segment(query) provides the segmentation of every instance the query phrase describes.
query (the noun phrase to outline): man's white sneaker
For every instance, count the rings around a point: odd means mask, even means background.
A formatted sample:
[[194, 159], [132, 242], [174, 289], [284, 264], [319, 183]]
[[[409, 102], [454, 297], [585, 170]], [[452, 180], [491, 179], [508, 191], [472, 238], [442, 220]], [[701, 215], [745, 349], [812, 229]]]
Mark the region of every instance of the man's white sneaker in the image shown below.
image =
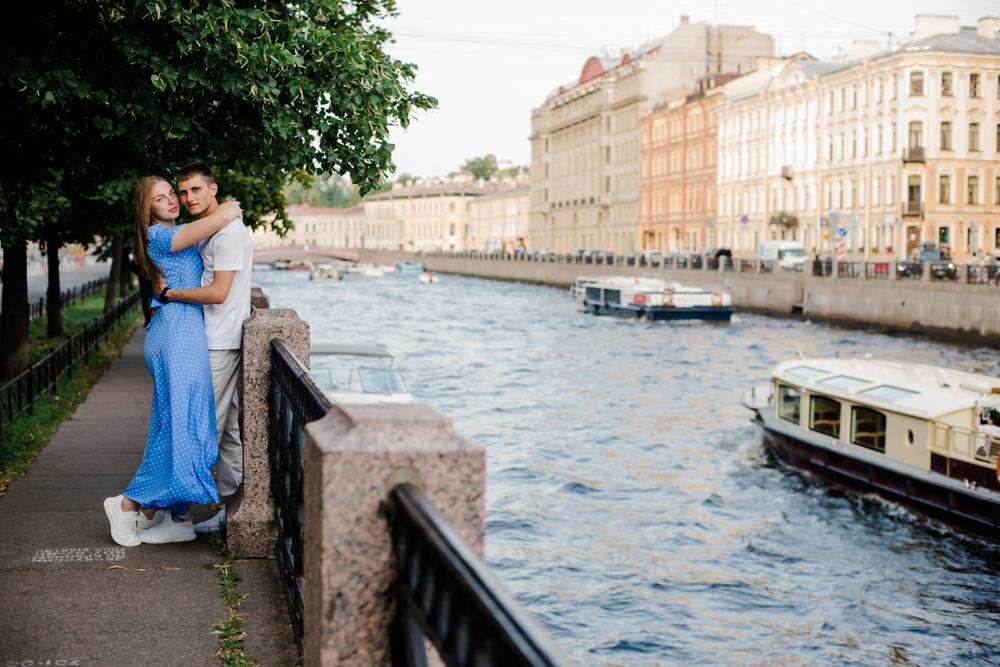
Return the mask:
[[141, 544], [136, 532], [136, 522], [139, 512], [127, 512], [121, 509], [122, 495], [106, 498], [103, 504], [110, 526], [111, 537], [118, 545], [129, 547]]
[[219, 531], [224, 523], [226, 514], [224, 506], [220, 511], [210, 518], [206, 520], [194, 525], [194, 529], [195, 533], [211, 533]]
[[140, 511], [136, 521], [136, 530], [141, 531], [146, 530], [162, 522], [168, 513], [166, 510], [159, 510], [154, 513], [153, 518], [146, 518], [144, 514]]
[[169, 516], [154, 526], [139, 533], [139, 539], [146, 544], [159, 544], [191, 541], [196, 539], [192, 521], [176, 522]]

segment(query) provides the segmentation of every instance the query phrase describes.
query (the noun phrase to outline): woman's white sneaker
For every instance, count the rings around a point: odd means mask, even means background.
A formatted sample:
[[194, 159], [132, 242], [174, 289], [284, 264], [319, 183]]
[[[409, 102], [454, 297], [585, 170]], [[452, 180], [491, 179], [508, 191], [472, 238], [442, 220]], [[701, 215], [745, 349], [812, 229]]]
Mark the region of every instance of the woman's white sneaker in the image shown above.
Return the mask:
[[224, 505], [213, 517], [194, 525], [194, 531], [197, 533], [211, 533], [219, 531], [224, 523], [226, 514]]
[[110, 524], [111, 537], [119, 545], [128, 547], [137, 546], [142, 543], [137, 536], [136, 523], [139, 512], [127, 512], [121, 509], [122, 495], [106, 498], [104, 502], [104, 508]]
[[140, 510], [136, 522], [136, 530], [139, 531], [147, 530], [152, 527], [160, 523], [164, 519], [168, 512], [164, 510], [159, 510], [154, 513], [153, 518], [147, 518]]
[[150, 528], [139, 533], [139, 539], [146, 544], [160, 544], [191, 541], [196, 539], [193, 523], [189, 520], [180, 522], [173, 521], [172, 517], [167, 516], [162, 521]]

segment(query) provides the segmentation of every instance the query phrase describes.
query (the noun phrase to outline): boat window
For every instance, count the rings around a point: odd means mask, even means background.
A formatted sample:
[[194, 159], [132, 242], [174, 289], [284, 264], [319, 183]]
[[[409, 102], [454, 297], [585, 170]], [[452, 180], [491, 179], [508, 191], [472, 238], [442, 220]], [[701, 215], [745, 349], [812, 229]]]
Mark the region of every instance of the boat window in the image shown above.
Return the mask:
[[610, 304], [619, 304], [621, 294], [620, 290], [616, 290], [606, 289], [604, 292], [604, 302]]
[[592, 287], [586, 287], [586, 299], [589, 301], [599, 301], [601, 292], [600, 288]]
[[786, 371], [790, 374], [796, 375], [803, 378], [810, 379], [822, 375], [827, 375], [830, 371], [807, 366], [799, 366]]
[[333, 391], [335, 388], [332, 371], [330, 368], [314, 368], [310, 370], [310, 374], [324, 390]]
[[861, 394], [871, 397], [889, 401], [893, 401], [910, 396], [916, 395], [920, 392], [905, 389], [888, 385], [881, 385], [876, 387], [862, 391]]
[[801, 398], [799, 389], [787, 385], [779, 384], [778, 389], [778, 413], [779, 417], [798, 424], [800, 421], [800, 400]]
[[871, 384], [870, 380], [843, 375], [837, 375], [820, 381], [821, 384], [843, 389], [853, 389], [864, 385]]
[[852, 412], [851, 440], [853, 444], [862, 446], [885, 453], [886, 423], [886, 417], [883, 413], [866, 407], [854, 406]]
[[839, 439], [840, 421], [840, 403], [832, 398], [821, 396], [812, 396], [811, 401], [810, 429], [817, 432], [826, 434]]
[[358, 369], [358, 375], [362, 390], [366, 393], [377, 393], [384, 394], [405, 392], [406, 390], [401, 377], [395, 369], [389, 368], [383, 368], [363, 367]]

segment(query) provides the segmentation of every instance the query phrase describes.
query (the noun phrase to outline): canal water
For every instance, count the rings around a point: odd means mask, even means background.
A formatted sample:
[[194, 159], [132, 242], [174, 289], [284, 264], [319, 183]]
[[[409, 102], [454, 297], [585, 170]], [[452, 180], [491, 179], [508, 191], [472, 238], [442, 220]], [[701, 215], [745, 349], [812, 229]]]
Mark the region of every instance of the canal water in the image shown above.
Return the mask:
[[1000, 665], [1000, 548], [954, 531], [877, 498], [844, 491], [779, 465], [768, 455], [739, 398], [778, 362], [792, 357], [872, 354], [1000, 375], [1000, 352], [844, 329], [798, 320], [738, 313], [730, 324], [631, 322], [579, 313], [566, 290], [453, 276], [426, 287], [412, 274], [316, 283], [300, 272], [258, 271], [255, 277], [277, 307], [292, 307], [310, 323], [314, 342], [380, 342], [390, 347], [417, 397], [454, 420], [459, 431], [486, 448], [488, 464], [486, 554], [489, 565], [577, 663], [590, 665], [727, 664]]

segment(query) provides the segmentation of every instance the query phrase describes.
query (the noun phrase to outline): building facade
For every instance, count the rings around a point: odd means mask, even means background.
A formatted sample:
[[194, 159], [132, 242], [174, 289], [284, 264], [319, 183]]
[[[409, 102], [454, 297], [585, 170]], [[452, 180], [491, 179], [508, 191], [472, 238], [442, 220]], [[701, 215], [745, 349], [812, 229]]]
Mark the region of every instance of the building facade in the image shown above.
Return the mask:
[[470, 201], [468, 205], [468, 217], [467, 248], [488, 252], [499, 251], [513, 252], [515, 249], [528, 249], [529, 205], [529, 185], [524, 182], [510, 182], [502, 185], [495, 191], [484, 194]]
[[639, 227], [639, 207], [641, 118], [648, 115], [665, 90], [690, 87], [705, 74], [724, 72], [744, 72], [754, 68], [758, 56], [772, 56], [774, 48], [772, 37], [743, 26], [711, 26], [704, 23], [691, 23], [683, 16], [680, 26], [669, 35], [641, 46], [634, 54], [624, 51], [620, 57], [592, 57], [585, 63], [578, 80], [558, 88], [532, 114], [531, 246], [560, 252], [582, 247], [628, 252], [640, 249], [643, 237]]
[[1000, 80], [1000, 18], [986, 17], [972, 27], [961, 26], [957, 17], [920, 16], [910, 41], [891, 51], [861, 54], [844, 63], [819, 63], [803, 53], [725, 85], [718, 109], [719, 135], [718, 203], [720, 243], [740, 254], [755, 254], [761, 240], [782, 238], [802, 240], [808, 253], [830, 255], [838, 251], [837, 239], [850, 258], [886, 259], [911, 257], [923, 242], [945, 245], [959, 261], [995, 251], [1000, 245]]

